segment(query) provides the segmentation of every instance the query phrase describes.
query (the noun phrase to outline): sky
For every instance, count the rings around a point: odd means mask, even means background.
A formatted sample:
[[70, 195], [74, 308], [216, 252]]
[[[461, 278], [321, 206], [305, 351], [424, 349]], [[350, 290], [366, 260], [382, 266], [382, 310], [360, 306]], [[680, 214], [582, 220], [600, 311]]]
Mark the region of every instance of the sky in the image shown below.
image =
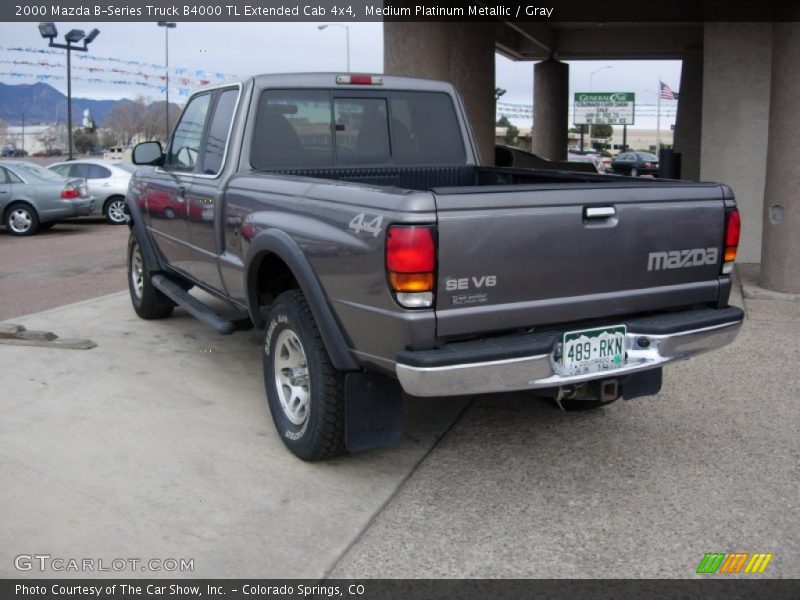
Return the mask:
[[[222, 76], [282, 72], [344, 71], [346, 67], [346, 31], [340, 26], [319, 30], [320, 23], [180, 23], [169, 32], [169, 58], [171, 70], [170, 99], [181, 103], [201, 81], [213, 81]], [[91, 45], [89, 53], [73, 53], [73, 97], [108, 99], [143, 96], [154, 100], [163, 98], [163, 69], [165, 50], [165, 30], [154, 23], [86, 23], [85, 30], [96, 27], [102, 31]], [[574, 92], [636, 92], [637, 114], [636, 128], [655, 128], [655, 109], [659, 77], [675, 91], [679, 89], [680, 61], [570, 61], [570, 99]], [[64, 53], [45, 54], [36, 50], [47, 50], [47, 40], [41, 38], [35, 23], [0, 23], [0, 82], [9, 84], [35, 83], [37, 78], [66, 93]], [[382, 23], [349, 23], [351, 70], [358, 72], [383, 72]], [[533, 63], [517, 62], [496, 55], [496, 86], [508, 90], [500, 101], [528, 105], [532, 103]], [[662, 107], [662, 128], [674, 123], [675, 101], [664, 101]], [[57, 23], [60, 39], [69, 29], [82, 27], [79, 23]], [[515, 120], [516, 126], [529, 127], [529, 120]], [[590, 88], [590, 73], [597, 70], [592, 79]], [[184, 69], [178, 75], [173, 69]]]

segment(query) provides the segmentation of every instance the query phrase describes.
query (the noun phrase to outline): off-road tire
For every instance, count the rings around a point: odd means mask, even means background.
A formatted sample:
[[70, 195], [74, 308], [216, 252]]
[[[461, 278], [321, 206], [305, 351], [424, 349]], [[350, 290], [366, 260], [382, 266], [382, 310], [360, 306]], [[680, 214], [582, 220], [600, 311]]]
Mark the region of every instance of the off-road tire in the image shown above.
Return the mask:
[[[328, 459], [345, 453], [344, 379], [346, 375], [334, 367], [326, 350], [308, 303], [300, 291], [292, 290], [281, 294], [270, 307], [262, 355], [263, 369], [267, 401], [277, 432], [288, 449], [303, 461], [314, 461]], [[305, 411], [298, 409], [294, 413], [290, 407], [295, 388], [306, 398]], [[299, 371], [299, 382], [305, 381], [305, 387], [301, 383], [295, 387], [279, 383]], [[294, 357], [301, 357], [299, 369], [276, 368], [276, 364], [286, 364]], [[286, 352], [295, 340], [300, 344], [300, 352], [292, 354]], [[303, 405], [298, 399], [297, 406]], [[305, 378], [301, 374], [305, 368]]]
[[166, 296], [152, 285], [150, 272], [145, 253], [141, 249], [135, 235], [131, 232], [128, 245], [127, 264], [128, 286], [133, 307], [138, 316], [144, 319], [162, 319], [168, 317], [172, 314], [175, 304]]

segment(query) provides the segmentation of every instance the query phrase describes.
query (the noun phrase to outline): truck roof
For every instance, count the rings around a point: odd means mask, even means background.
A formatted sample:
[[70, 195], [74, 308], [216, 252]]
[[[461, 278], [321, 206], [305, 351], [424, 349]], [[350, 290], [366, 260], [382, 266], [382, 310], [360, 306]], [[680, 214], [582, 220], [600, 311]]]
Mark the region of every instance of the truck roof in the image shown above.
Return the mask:
[[[254, 81], [258, 87], [324, 88], [363, 89], [368, 88], [379, 89], [383, 88], [400, 90], [454, 92], [452, 84], [438, 80], [415, 77], [366, 73], [328, 72], [330, 73], [286, 73], [264, 74], [226, 79], [200, 88], [196, 91], [201, 91], [236, 84]], [[364, 76], [376, 78], [382, 82], [378, 84], [359, 84], [341, 83], [336, 79], [343, 76]]]

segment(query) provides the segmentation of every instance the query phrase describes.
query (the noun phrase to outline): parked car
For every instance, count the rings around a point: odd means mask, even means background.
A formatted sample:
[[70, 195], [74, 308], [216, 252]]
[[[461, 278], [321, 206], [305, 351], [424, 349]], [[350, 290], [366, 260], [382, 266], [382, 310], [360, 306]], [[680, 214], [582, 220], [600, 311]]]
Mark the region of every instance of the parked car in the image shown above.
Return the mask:
[[126, 223], [125, 204], [124, 200], [130, 179], [137, 168], [131, 164], [97, 159], [81, 159], [67, 162], [60, 162], [52, 164], [47, 168], [61, 175], [86, 180], [89, 192], [95, 199], [95, 212], [104, 216], [109, 223], [117, 225]]
[[659, 166], [659, 160], [657, 156], [648, 152], [624, 152], [615, 157], [612, 163], [612, 167], [615, 173], [629, 175], [635, 177], [642, 175], [657, 175]]
[[[298, 458], [316, 460], [393, 443], [402, 437], [402, 396], [432, 397], [530, 390], [550, 397], [562, 408], [599, 408], [621, 397], [630, 399], [659, 393], [663, 366], [724, 346], [736, 337], [744, 312], [728, 305], [740, 221], [731, 189], [721, 184], [631, 178], [612, 175], [481, 165], [462, 101], [451, 84], [424, 79], [352, 74], [282, 74], [243, 78], [200, 89], [189, 98], [165, 153], [157, 141], [137, 145], [132, 153], [137, 169], [126, 197], [131, 215], [127, 260], [129, 290], [134, 311], [143, 319], [164, 319], [178, 305], [224, 335], [253, 326], [264, 329], [261, 353], [267, 402], [281, 440]], [[230, 305], [227, 316], [188, 291], [194, 285]], [[186, 207], [164, 219], [165, 196]]]
[[591, 164], [597, 173], [605, 173], [606, 169], [601, 156], [598, 152], [591, 150], [587, 150], [581, 151], [576, 149], [570, 148], [568, 152], [567, 162], [584, 163]]
[[40, 229], [49, 228], [61, 219], [89, 214], [92, 210], [94, 202], [83, 179], [65, 178], [47, 169], [33, 163], [5, 161], [0, 163], [0, 214], [9, 233], [19, 236], [33, 235]]
[[27, 151], [20, 149], [12, 147], [4, 147], [0, 153], [1, 156], [6, 157], [25, 157], [28, 155]]
[[497, 144], [495, 147], [495, 165], [502, 167], [513, 167], [582, 172], [593, 173], [597, 170], [594, 164], [589, 162], [563, 161], [555, 161], [549, 160], [527, 151], [511, 146]]

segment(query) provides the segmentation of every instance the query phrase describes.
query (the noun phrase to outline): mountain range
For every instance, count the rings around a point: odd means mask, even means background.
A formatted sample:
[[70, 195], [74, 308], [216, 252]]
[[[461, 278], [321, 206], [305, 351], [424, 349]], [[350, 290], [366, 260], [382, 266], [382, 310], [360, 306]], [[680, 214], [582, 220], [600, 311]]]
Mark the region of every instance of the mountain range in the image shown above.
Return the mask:
[[[24, 114], [25, 124], [49, 123], [59, 121], [66, 121], [67, 105], [67, 97], [47, 83], [11, 85], [0, 83], [0, 119], [9, 125], [20, 125]], [[118, 103], [131, 103], [130, 99], [110, 100], [95, 100], [83, 98], [72, 97], [73, 127], [81, 126], [84, 110], [89, 109], [92, 117], [98, 126], [103, 126], [106, 118]]]

